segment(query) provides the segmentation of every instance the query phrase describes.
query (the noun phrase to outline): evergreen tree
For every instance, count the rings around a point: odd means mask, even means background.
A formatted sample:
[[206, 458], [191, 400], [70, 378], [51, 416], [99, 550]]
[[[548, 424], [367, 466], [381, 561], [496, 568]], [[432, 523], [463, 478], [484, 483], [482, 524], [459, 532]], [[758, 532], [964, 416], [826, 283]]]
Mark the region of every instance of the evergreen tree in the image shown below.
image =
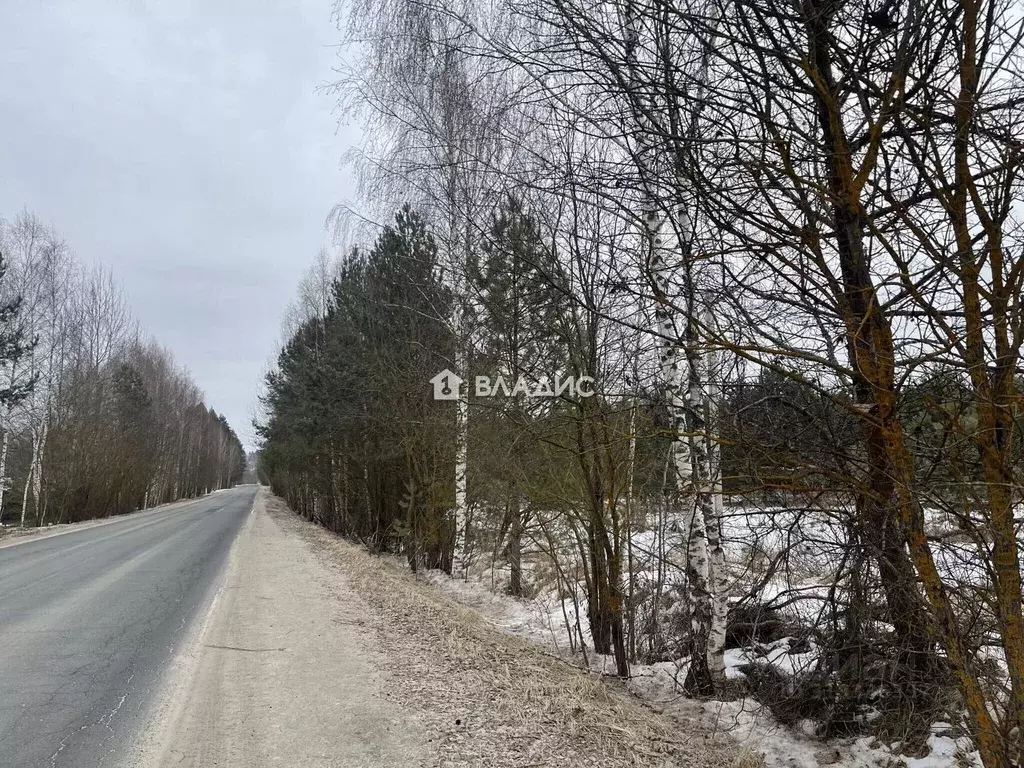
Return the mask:
[[311, 318], [299, 327], [281, 350], [276, 369], [266, 376], [266, 421], [256, 426], [263, 443], [260, 458], [260, 475], [304, 515], [378, 549], [404, 552], [413, 566], [451, 568], [454, 534], [451, 517], [451, 428], [444, 407], [428, 399], [429, 378], [450, 364], [455, 344], [444, 318], [450, 313], [452, 296], [440, 281], [436, 245], [424, 219], [407, 205], [397, 213], [393, 224], [383, 230], [370, 251], [353, 251], [334, 282], [332, 305], [325, 316]]
[[[38, 380], [38, 374], [34, 373], [22, 377], [18, 376], [18, 364], [33, 351], [37, 344], [37, 340], [28, 338], [20, 321], [23, 299], [19, 294], [0, 304], [0, 363], [7, 374], [0, 379], [0, 403], [8, 412], [27, 398], [32, 392]], [[0, 286], [3, 285], [8, 266], [4, 256], [0, 252]]]

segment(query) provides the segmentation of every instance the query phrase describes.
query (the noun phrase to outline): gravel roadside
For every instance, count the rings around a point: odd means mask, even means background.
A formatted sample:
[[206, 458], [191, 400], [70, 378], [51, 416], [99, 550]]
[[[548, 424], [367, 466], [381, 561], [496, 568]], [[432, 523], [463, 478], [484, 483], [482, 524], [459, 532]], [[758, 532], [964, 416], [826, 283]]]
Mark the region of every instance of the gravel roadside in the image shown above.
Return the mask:
[[417, 728], [426, 736], [429, 748], [428, 765], [442, 767], [530, 768], [535, 766], [605, 768], [625, 766], [707, 768], [728, 768], [736, 756], [715, 743], [703, 724], [681, 729], [679, 723], [648, 708], [627, 693], [580, 670], [531, 643], [500, 631], [477, 613], [465, 607], [388, 558], [372, 557], [360, 548], [293, 514], [279, 499], [262, 490], [268, 513], [280, 528], [305, 542], [329, 574], [329, 587], [338, 601], [350, 601], [354, 593], [366, 607], [364, 641], [369, 642], [388, 660], [381, 688], [385, 697], [416, 717]]
[[371, 610], [354, 592], [341, 586], [301, 537], [292, 534], [288, 513], [268, 514], [266, 490], [259, 491], [245, 525], [234, 542], [216, 593], [165, 676], [146, 728], [123, 764], [126, 768], [324, 768], [419, 768], [432, 764], [429, 739], [416, 714], [388, 699], [383, 683], [396, 660], [379, 648], [366, 627]]

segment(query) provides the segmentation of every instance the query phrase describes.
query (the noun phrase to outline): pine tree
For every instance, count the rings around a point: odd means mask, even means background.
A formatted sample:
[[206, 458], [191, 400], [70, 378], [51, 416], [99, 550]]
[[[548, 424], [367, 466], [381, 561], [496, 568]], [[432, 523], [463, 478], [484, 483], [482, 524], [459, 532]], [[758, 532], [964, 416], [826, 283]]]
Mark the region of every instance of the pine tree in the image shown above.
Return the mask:
[[[0, 304], [0, 364], [8, 375], [3, 377], [4, 384], [0, 386], [0, 405], [9, 411], [25, 400], [32, 392], [38, 380], [38, 374], [32, 373], [24, 377], [18, 377], [18, 364], [35, 349], [38, 339], [28, 339], [20, 320], [23, 298], [17, 295]], [[0, 253], [0, 288], [8, 269], [8, 265], [2, 253]]]
[[[472, 281], [478, 292], [481, 311], [481, 329], [485, 332], [481, 346], [482, 364], [507, 379], [510, 388], [520, 376], [535, 385], [558, 369], [565, 355], [558, 340], [558, 314], [561, 295], [556, 286], [558, 266], [535, 220], [516, 196], [509, 196], [494, 216], [483, 244], [481, 263], [473, 270]], [[522, 576], [522, 541], [529, 514], [524, 508], [522, 481], [525, 458], [521, 446], [528, 444], [521, 439], [538, 416], [538, 401], [526, 401], [518, 395], [501, 400], [500, 430], [507, 433], [508, 459], [499, 470], [503, 492], [507, 494], [505, 517], [501, 526], [502, 539], [507, 535], [506, 550], [510, 573], [508, 591], [512, 596], [524, 596]]]
[[[21, 322], [22, 296], [15, 295], [0, 305], [0, 370], [4, 371], [0, 378], [0, 413], [3, 419], [3, 436], [0, 442], [0, 516], [2, 516], [4, 496], [11, 486], [11, 480], [8, 476], [8, 456], [10, 444], [12, 411], [30, 396], [38, 380], [38, 373], [31, 371], [25, 376], [19, 369], [19, 363], [32, 352], [37, 343], [36, 339], [27, 339]], [[8, 268], [5, 258], [0, 253], [0, 289], [2, 289]]]

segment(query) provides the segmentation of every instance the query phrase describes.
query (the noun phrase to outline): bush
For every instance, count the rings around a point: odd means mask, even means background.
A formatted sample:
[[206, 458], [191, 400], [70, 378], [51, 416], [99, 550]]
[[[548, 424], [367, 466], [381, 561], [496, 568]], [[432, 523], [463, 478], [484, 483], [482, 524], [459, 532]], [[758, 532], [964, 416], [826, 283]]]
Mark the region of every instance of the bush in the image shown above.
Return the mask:
[[800, 625], [794, 620], [759, 602], [746, 602], [731, 607], [728, 614], [725, 645], [726, 649], [737, 648], [747, 648], [757, 644], [769, 644], [786, 637], [798, 636], [802, 637], [808, 635], [808, 630]]

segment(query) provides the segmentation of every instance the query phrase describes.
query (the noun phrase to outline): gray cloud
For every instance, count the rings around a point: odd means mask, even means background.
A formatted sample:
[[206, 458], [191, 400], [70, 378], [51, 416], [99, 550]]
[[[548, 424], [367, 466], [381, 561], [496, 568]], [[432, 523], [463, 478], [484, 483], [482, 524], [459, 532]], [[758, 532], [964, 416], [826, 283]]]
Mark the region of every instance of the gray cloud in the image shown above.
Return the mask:
[[191, 370], [211, 406], [224, 414], [251, 448], [250, 412], [261, 373], [279, 337], [280, 320], [301, 275], [327, 238], [323, 223], [333, 204], [348, 196], [351, 183], [338, 161], [353, 140], [351, 134], [337, 134], [331, 99], [315, 89], [330, 80], [337, 34], [330, 20], [330, 0], [272, 3], [235, 0], [156, 1], [92, 0], [8, 0], [0, 6], [0, 27], [8, 31], [0, 60], [0, 216], [12, 216], [25, 207], [62, 232], [83, 261], [108, 264], [127, 290], [139, 322]]

